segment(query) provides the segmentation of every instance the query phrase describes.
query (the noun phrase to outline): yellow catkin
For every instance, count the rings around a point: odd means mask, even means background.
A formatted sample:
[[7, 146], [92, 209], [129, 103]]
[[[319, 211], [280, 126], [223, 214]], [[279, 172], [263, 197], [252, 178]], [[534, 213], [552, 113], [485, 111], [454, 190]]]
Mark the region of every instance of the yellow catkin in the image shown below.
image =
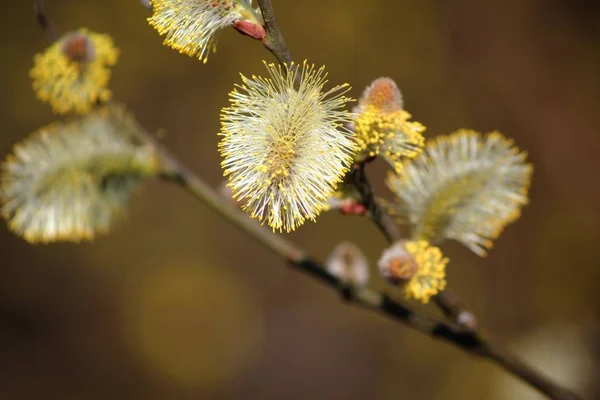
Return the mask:
[[426, 128], [418, 122], [410, 121], [411, 115], [404, 110], [400, 110], [389, 113], [384, 113], [374, 106], [368, 106], [356, 117], [355, 124], [357, 142], [360, 148], [368, 157], [381, 156], [392, 165], [396, 172], [401, 172], [403, 157], [411, 158], [420, 153], [424, 144], [422, 133]]
[[67, 122], [56, 123], [42, 129], [15, 146], [14, 151], [3, 164], [0, 176], [0, 197], [2, 215], [8, 222], [8, 228], [31, 243], [46, 243], [58, 241], [77, 242], [90, 239], [109, 230], [115, 218], [125, 212], [130, 195], [146, 177], [154, 175], [158, 169], [158, 159], [152, 146], [141, 143], [135, 132], [138, 128], [132, 117], [118, 106], [107, 106]]
[[318, 69], [306, 62], [300, 65], [281, 66], [267, 65], [269, 77], [242, 77], [242, 82], [230, 94], [230, 107], [223, 108], [219, 148], [223, 157], [222, 166], [235, 199], [243, 203], [242, 207], [254, 218], [266, 223], [275, 230], [290, 232], [308, 220], [314, 220], [323, 211], [351, 165], [356, 147], [351, 133], [346, 127], [352, 115], [343, 108], [351, 99], [343, 95], [350, 89], [347, 84], [337, 86], [327, 91], [323, 91], [326, 77], [323, 67]]
[[428, 142], [425, 151], [412, 160], [406, 160], [403, 165], [404, 172], [401, 176], [389, 174], [386, 184], [397, 196], [396, 212], [403, 221], [412, 225], [414, 237], [438, 243], [446, 239], [458, 240], [477, 254], [483, 257], [506, 226], [518, 218], [523, 205], [527, 204], [533, 165], [525, 163], [526, 153], [520, 151], [512, 141], [495, 132], [485, 135], [469, 130], [460, 130], [450, 135], [440, 136]]
[[[116, 64], [119, 52], [109, 35], [93, 33], [84, 28], [66, 35], [48, 48], [42, 53], [36, 54], [34, 58], [34, 65], [30, 72], [33, 88], [39, 99], [51, 105], [55, 113], [62, 114], [73, 113], [84, 114], [90, 112], [97, 103], [108, 101], [111, 97], [111, 91], [107, 88], [111, 73], [111, 67]], [[83, 60], [74, 60], [69, 58], [64, 49], [65, 42], [72, 39], [73, 35], [79, 35], [89, 42], [89, 59]]]
[[165, 36], [164, 44], [184, 54], [198, 58], [206, 64], [210, 51], [215, 52], [219, 33], [222, 29], [232, 25], [236, 20], [245, 20], [262, 26], [261, 16], [251, 7], [251, 0], [151, 0], [153, 14], [148, 20], [151, 26], [161, 35]]
[[430, 246], [428, 242], [424, 241], [409, 241], [405, 243], [406, 250], [413, 256], [416, 266], [415, 274], [405, 285], [404, 290], [407, 298], [413, 298], [427, 304], [431, 297], [436, 295], [445, 289], [446, 283], [445, 277], [446, 273], [446, 266], [449, 260], [444, 257], [440, 249], [434, 246]]
[[399, 173], [402, 168], [402, 158], [413, 158], [420, 153], [424, 144], [424, 139], [422, 134], [426, 128], [418, 122], [411, 121], [411, 115], [403, 109], [403, 102], [401, 93], [394, 81], [389, 78], [379, 78], [366, 88], [355, 110], [356, 117], [354, 123], [357, 143], [360, 149], [358, 157], [362, 159], [378, 156], [383, 157]]

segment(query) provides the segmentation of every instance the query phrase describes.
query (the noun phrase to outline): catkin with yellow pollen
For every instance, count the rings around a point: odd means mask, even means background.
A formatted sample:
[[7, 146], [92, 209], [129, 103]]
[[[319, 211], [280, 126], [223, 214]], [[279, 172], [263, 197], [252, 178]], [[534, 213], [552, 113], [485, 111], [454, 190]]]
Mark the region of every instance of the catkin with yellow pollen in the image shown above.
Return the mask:
[[448, 259], [444, 257], [439, 247], [432, 246], [426, 241], [399, 241], [384, 251], [378, 263], [379, 269], [383, 277], [390, 283], [403, 286], [406, 297], [418, 300], [424, 303], [428, 303], [431, 297], [436, 295], [445, 289], [446, 285], [445, 274]]
[[356, 133], [356, 139], [360, 149], [358, 155], [360, 159], [364, 159], [381, 155], [397, 172], [401, 171], [403, 158], [411, 158], [420, 153], [424, 144], [424, 139], [422, 135], [425, 129], [423, 125], [414, 121], [410, 121], [411, 115], [403, 109], [403, 101], [401, 93], [394, 81], [389, 78], [379, 78], [366, 88], [355, 110], [356, 117], [353, 125]]
[[247, 21], [257, 25], [262, 25], [262, 18], [260, 12], [252, 8], [252, 0], [150, 0], [153, 14], [148, 20], [151, 26], [155, 28], [159, 34], [165, 36], [164, 44], [184, 54], [198, 58], [205, 63], [210, 52], [215, 52], [219, 34], [222, 29], [232, 25], [237, 21]]
[[230, 106], [223, 109], [220, 149], [224, 174], [228, 177], [233, 196], [252, 217], [266, 223], [275, 230], [290, 232], [308, 220], [314, 220], [325, 207], [352, 163], [355, 147], [351, 132], [345, 127], [351, 120], [351, 114], [343, 108], [351, 99], [345, 96], [350, 86], [345, 84], [323, 91], [327, 76], [323, 67], [318, 69], [305, 62], [300, 65], [291, 64], [283, 66], [267, 65], [269, 77], [242, 77], [242, 82], [230, 94]]
[[108, 231], [116, 217], [124, 213], [130, 196], [145, 178], [154, 175], [158, 168], [158, 159], [151, 145], [142, 143], [136, 133], [138, 126], [130, 115], [122, 108], [113, 105], [100, 108], [91, 113], [67, 122], [57, 123], [44, 128], [15, 146], [14, 151], [3, 164], [0, 176], [0, 198], [2, 215], [8, 222], [8, 228], [31, 243], [63, 241], [77, 242], [92, 239], [97, 235]]
[[528, 193], [533, 167], [526, 162], [526, 153], [520, 151], [512, 141], [495, 132], [485, 135], [469, 130], [460, 130], [450, 135], [440, 136], [428, 142], [423, 153], [413, 159], [404, 162], [404, 173], [400, 176], [389, 174], [386, 185], [397, 195], [397, 203], [393, 211], [413, 227], [413, 237], [439, 243], [446, 239], [458, 240], [478, 255], [484, 256], [504, 227], [518, 218], [522, 206], [528, 203]]
[[97, 103], [105, 102], [110, 99], [112, 94], [108, 87], [111, 74], [111, 67], [116, 64], [119, 52], [109, 35], [93, 33], [84, 28], [65, 35], [42, 53], [34, 55], [34, 65], [30, 72], [33, 88], [39, 99], [51, 105], [55, 113], [62, 114], [72, 113], [83, 114], [90, 112]]

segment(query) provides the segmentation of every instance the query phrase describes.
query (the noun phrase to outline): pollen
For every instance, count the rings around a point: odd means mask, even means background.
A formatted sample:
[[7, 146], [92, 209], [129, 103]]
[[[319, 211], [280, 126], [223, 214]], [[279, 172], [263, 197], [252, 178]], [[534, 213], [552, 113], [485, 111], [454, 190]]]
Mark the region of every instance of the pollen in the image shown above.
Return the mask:
[[148, 20], [151, 26], [155, 28], [159, 34], [165, 36], [164, 44], [184, 54], [197, 58], [206, 63], [208, 55], [211, 51], [215, 53], [220, 31], [225, 28], [232, 25], [237, 21], [247, 21], [257, 25], [262, 25], [262, 18], [259, 12], [251, 7], [251, 0], [150, 0], [153, 14]]
[[346, 127], [353, 115], [343, 108], [351, 99], [344, 95], [350, 88], [346, 84], [323, 90], [327, 75], [323, 67], [318, 69], [305, 62], [300, 65], [294, 64], [279, 66], [265, 64], [269, 74], [268, 78], [253, 76], [249, 78], [242, 75], [242, 82], [230, 94], [230, 106], [223, 109], [220, 149], [223, 160], [221, 164], [235, 199], [243, 203], [242, 208], [255, 218], [276, 230], [290, 232], [308, 220], [314, 220], [323, 211], [351, 165], [355, 149], [355, 144], [351, 133]]
[[405, 244], [406, 249], [413, 257], [417, 266], [415, 275], [407, 282], [405, 289], [405, 294], [407, 298], [413, 298], [427, 304], [431, 297], [436, 295], [445, 289], [446, 284], [445, 275], [446, 266], [449, 259], [444, 257], [439, 247], [431, 246], [425, 241], [410, 241]]
[[88, 113], [97, 103], [106, 102], [111, 98], [112, 92], [107, 88], [111, 74], [111, 67], [116, 64], [119, 52], [109, 35], [93, 33], [85, 29], [81, 29], [64, 36], [42, 53], [35, 55], [34, 60], [34, 66], [30, 72], [34, 89], [39, 99], [51, 105], [55, 113], [62, 114], [72, 113], [81, 114]]
[[412, 116], [403, 109], [403, 101], [401, 93], [394, 81], [389, 78], [378, 78], [364, 92], [355, 110], [356, 116], [353, 126], [355, 130], [357, 143], [360, 148], [359, 158], [363, 159], [381, 156], [399, 173], [402, 168], [402, 159], [411, 158], [420, 153], [424, 144], [424, 139], [422, 134], [426, 128], [418, 122], [411, 121]]
[[427, 304], [431, 297], [444, 290], [446, 285], [445, 272], [448, 259], [443, 256], [441, 250], [425, 241], [399, 241], [384, 251], [378, 263], [379, 269], [383, 277], [391, 284], [403, 286], [406, 297], [415, 299]]

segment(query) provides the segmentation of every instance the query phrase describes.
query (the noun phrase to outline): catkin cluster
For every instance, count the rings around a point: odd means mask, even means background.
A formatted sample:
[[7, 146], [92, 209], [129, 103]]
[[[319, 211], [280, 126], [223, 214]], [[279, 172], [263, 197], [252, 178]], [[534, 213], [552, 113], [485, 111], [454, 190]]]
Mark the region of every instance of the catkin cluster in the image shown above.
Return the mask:
[[[406, 296], [425, 303], [445, 288], [447, 259], [438, 246], [448, 239], [457, 240], [482, 257], [507, 225], [517, 219], [527, 201], [532, 169], [524, 154], [498, 131], [485, 135], [467, 129], [425, 140], [425, 125], [412, 119], [397, 84], [390, 78], [378, 78], [368, 85], [351, 110], [350, 84], [330, 85], [325, 68], [306, 62], [300, 63], [265, 64], [266, 76], [242, 76], [229, 95], [229, 104], [222, 109], [219, 150], [230, 196], [253, 218], [279, 232], [291, 232], [309, 220], [314, 221], [323, 211], [339, 209], [346, 214], [369, 214], [363, 194], [353, 185], [351, 171], [381, 157], [390, 167], [386, 183], [395, 196], [394, 201], [374, 200], [410, 228], [410, 235], [384, 250], [377, 264], [384, 280], [402, 287]], [[156, 149], [123, 106], [110, 102], [109, 79], [120, 53], [109, 36], [80, 29], [66, 34], [35, 57], [30, 74], [37, 97], [66, 118], [47, 126], [16, 145], [2, 166], [0, 178], [1, 211], [11, 230], [31, 242], [75, 241], [88, 240], [109, 230], [117, 216], [125, 214], [130, 196], [146, 179], [164, 172]], [[152, 0], [143, 2], [150, 9], [149, 24], [164, 37], [165, 45], [206, 63], [209, 53], [215, 51], [220, 31], [231, 26], [256, 39], [266, 39], [263, 16], [250, 0]], [[345, 283], [359, 286], [369, 284], [369, 262], [356, 246], [345, 242], [336, 248], [327, 264], [329, 272]]]

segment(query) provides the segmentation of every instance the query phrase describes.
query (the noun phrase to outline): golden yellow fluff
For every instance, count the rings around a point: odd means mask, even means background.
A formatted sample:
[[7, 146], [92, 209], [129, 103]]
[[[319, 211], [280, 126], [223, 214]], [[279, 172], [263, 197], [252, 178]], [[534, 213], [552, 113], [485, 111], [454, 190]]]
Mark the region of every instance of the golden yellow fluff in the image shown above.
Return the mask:
[[391, 283], [403, 285], [406, 297], [415, 299], [427, 304], [431, 297], [444, 290], [446, 286], [445, 274], [448, 259], [444, 257], [439, 247], [432, 246], [426, 241], [399, 241], [384, 251], [378, 263], [379, 269], [383, 277]]
[[215, 51], [220, 31], [229, 26], [233, 25], [235, 21], [243, 20], [262, 25], [262, 18], [259, 10], [253, 9], [251, 0], [151, 0], [150, 4], [153, 14], [148, 20], [151, 26], [156, 29], [159, 34], [165, 36], [164, 44], [182, 53], [199, 59], [206, 63], [210, 51]]
[[378, 78], [369, 86], [364, 91], [355, 110], [356, 117], [353, 124], [356, 134], [356, 139], [360, 149], [359, 158], [365, 159], [371, 157], [382, 156], [397, 172], [401, 171], [403, 158], [412, 158], [421, 152], [424, 142], [422, 134], [426, 128], [418, 122], [411, 121], [411, 115], [403, 109], [403, 98], [395, 82], [389, 78]]
[[110, 36], [90, 32], [85, 28], [65, 35], [43, 52], [34, 56], [34, 65], [30, 72], [33, 88], [39, 99], [51, 105], [55, 113], [62, 114], [72, 113], [83, 114], [90, 112], [97, 103], [109, 100], [112, 94], [108, 87], [111, 74], [111, 67], [116, 64], [119, 53]]
[[532, 173], [532, 165], [526, 163], [526, 153], [520, 151], [512, 141], [495, 132], [485, 135], [469, 130], [460, 130], [450, 135], [440, 136], [429, 142], [422, 154], [413, 159], [404, 162], [404, 172], [400, 175], [390, 174], [387, 180], [388, 187], [397, 195], [397, 204], [394, 208], [405, 222], [413, 226], [413, 237], [439, 243], [446, 239], [458, 240], [478, 255], [484, 256], [505, 226], [518, 218], [522, 206], [528, 202], [527, 195]]
[[247, 78], [242, 75], [242, 82], [230, 94], [230, 106], [222, 110], [222, 138], [219, 147], [223, 160], [221, 164], [235, 199], [243, 203], [243, 209], [249, 212], [252, 217], [266, 223], [275, 230], [288, 232], [303, 224], [307, 219], [314, 220], [325, 207], [352, 163], [355, 147], [351, 132], [345, 127], [352, 119], [351, 114], [343, 108], [351, 99], [343, 95], [350, 89], [347, 84], [336, 86], [329, 90], [323, 90], [327, 76], [323, 67], [317, 69], [305, 62], [300, 65], [278, 66], [267, 64], [269, 78], [257, 77]]

